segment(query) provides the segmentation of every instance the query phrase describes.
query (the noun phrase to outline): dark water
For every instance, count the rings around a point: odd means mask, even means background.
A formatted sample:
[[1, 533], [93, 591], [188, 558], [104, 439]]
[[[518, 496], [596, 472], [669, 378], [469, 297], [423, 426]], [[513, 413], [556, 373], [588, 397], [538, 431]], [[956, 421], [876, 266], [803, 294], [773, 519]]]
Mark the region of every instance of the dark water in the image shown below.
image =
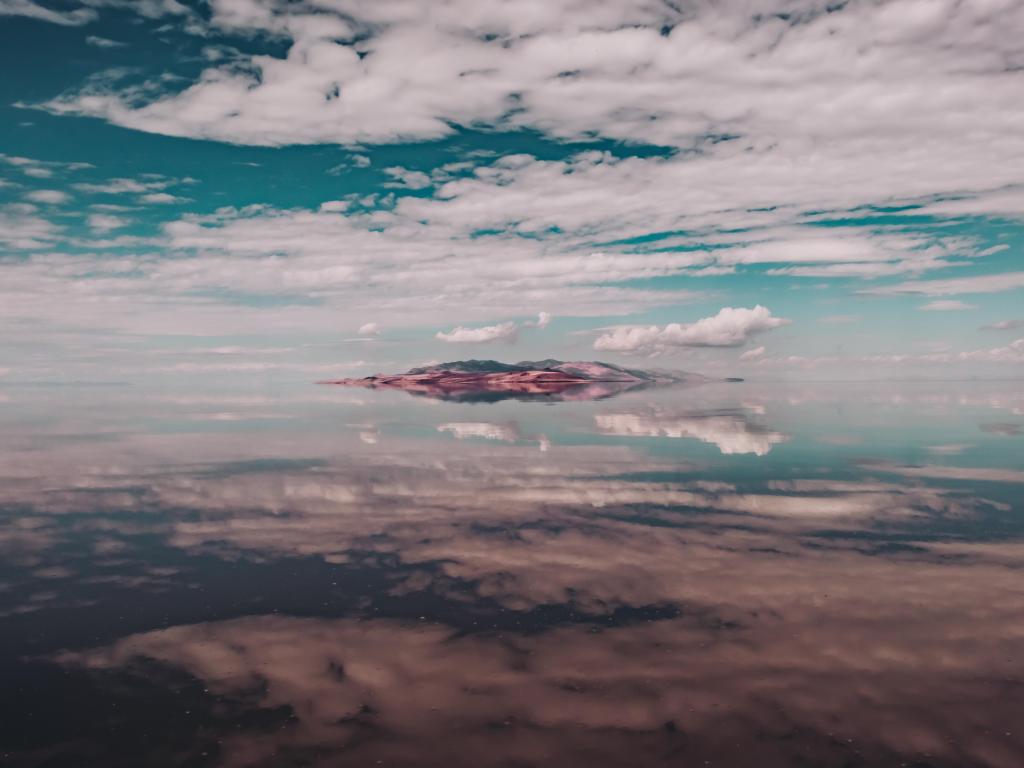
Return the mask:
[[1024, 763], [1024, 397], [1020, 384], [758, 385], [748, 383], [630, 393], [594, 402], [452, 403], [385, 393], [312, 386], [285, 390], [147, 391], [137, 387], [0, 389], [0, 763], [6, 766], [992, 766], [1018, 768]]

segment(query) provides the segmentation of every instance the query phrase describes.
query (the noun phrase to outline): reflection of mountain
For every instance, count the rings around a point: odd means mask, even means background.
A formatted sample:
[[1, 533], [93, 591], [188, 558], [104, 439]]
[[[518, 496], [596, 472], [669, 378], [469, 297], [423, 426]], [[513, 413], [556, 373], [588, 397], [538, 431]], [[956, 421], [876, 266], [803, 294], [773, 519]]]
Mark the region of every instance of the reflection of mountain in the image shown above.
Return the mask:
[[608, 363], [590, 362], [564, 362], [555, 360], [531, 361], [509, 364], [488, 360], [471, 360], [446, 363], [414, 369], [402, 374], [372, 376], [361, 379], [344, 379], [324, 383], [379, 389], [398, 389], [415, 395], [460, 402], [493, 402], [507, 399], [549, 401], [588, 400], [602, 399], [632, 390], [675, 383], [704, 381], [703, 377], [690, 374], [629, 369]]
[[744, 410], [722, 410], [686, 413], [673, 413], [651, 408], [645, 411], [630, 413], [607, 413], [595, 415], [596, 427], [603, 433], [621, 436], [650, 437], [691, 438], [716, 445], [723, 454], [754, 454], [760, 456], [767, 455], [774, 445], [789, 439], [786, 434], [771, 430], [753, 421]]

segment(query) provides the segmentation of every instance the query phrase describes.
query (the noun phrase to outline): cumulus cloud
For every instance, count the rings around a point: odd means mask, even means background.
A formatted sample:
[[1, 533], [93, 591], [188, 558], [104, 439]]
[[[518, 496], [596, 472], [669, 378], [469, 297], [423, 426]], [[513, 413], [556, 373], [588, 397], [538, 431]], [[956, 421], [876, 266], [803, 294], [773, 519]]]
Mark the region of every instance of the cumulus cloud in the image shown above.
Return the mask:
[[187, 198], [182, 197], [163, 192], [154, 192], [142, 195], [138, 198], [140, 202], [151, 204], [173, 204], [187, 202]]
[[447, 343], [484, 343], [498, 341], [513, 343], [518, 337], [518, 325], [514, 322], [510, 321], [495, 325], [476, 328], [471, 328], [459, 326], [448, 332], [439, 332], [435, 333], [436, 338]]
[[122, 217], [106, 214], [92, 214], [87, 217], [87, 224], [94, 232], [101, 233], [106, 233], [116, 229], [121, 228], [127, 225], [128, 221]]
[[542, 311], [538, 313], [538, 319], [531, 323], [525, 323], [524, 326], [529, 327], [531, 326], [540, 329], [546, 328], [550, 322], [552, 318], [551, 314], [547, 312]]
[[385, 186], [401, 187], [413, 190], [419, 190], [430, 186], [432, 182], [429, 176], [425, 173], [404, 168], [398, 167], [384, 168], [384, 172], [394, 180], [385, 184]]
[[21, 250], [31, 250], [51, 246], [60, 234], [60, 228], [49, 220], [38, 215], [36, 206], [29, 204], [10, 204], [5, 206], [0, 206], [0, 244], [7, 248]]
[[735, 347], [744, 345], [754, 336], [790, 323], [787, 319], [774, 317], [768, 308], [758, 305], [751, 309], [724, 307], [716, 315], [688, 324], [671, 323], [663, 327], [653, 326], [623, 326], [610, 329], [596, 339], [593, 346], [598, 350], [622, 352], [655, 354], [677, 347]]
[[69, 198], [68, 194], [59, 190], [34, 190], [25, 194], [25, 199], [34, 202], [48, 204], [58, 204], [66, 202]]
[[765, 354], [765, 346], [760, 346], [749, 350], [741, 354], [739, 359], [743, 361], [752, 360], [759, 358]]
[[360, 326], [357, 333], [361, 336], [377, 336], [381, 334], [381, 330], [378, 324], [374, 322], [368, 322]]

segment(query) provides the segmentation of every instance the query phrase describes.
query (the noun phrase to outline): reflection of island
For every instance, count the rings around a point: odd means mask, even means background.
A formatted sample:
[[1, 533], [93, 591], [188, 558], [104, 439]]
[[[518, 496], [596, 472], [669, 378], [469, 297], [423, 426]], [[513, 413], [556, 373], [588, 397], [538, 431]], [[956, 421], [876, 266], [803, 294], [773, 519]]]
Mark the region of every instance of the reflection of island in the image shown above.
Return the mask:
[[404, 374], [377, 375], [359, 379], [343, 379], [324, 383], [380, 389], [398, 389], [415, 395], [462, 402], [491, 402], [508, 399], [552, 401], [591, 400], [602, 399], [635, 389], [685, 382], [704, 381], [703, 377], [692, 374], [628, 369], [610, 363], [592, 362], [565, 362], [550, 359], [507, 364], [491, 360], [459, 361], [412, 369]]
[[657, 409], [651, 409], [640, 413], [607, 413], [595, 415], [596, 426], [601, 433], [620, 436], [649, 437], [690, 438], [716, 445], [723, 454], [754, 454], [760, 456], [767, 455], [774, 445], [789, 439], [786, 434], [771, 430], [751, 420], [745, 411], [731, 409], [689, 413], [667, 413]]

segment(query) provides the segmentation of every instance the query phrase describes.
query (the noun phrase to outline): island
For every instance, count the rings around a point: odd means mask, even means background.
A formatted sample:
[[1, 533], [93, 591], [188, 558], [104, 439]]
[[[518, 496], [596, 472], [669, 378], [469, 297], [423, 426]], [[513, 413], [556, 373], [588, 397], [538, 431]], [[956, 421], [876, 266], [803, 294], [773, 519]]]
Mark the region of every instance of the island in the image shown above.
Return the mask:
[[661, 370], [644, 370], [627, 368], [610, 363], [591, 361], [565, 362], [553, 359], [537, 361], [524, 361], [512, 364], [491, 360], [456, 361], [415, 368], [403, 373], [319, 382], [324, 384], [404, 391], [411, 394], [446, 400], [469, 402], [490, 402], [505, 399], [534, 400], [590, 400], [601, 399], [637, 389], [683, 383], [692, 384], [708, 381], [705, 377], [696, 374]]

